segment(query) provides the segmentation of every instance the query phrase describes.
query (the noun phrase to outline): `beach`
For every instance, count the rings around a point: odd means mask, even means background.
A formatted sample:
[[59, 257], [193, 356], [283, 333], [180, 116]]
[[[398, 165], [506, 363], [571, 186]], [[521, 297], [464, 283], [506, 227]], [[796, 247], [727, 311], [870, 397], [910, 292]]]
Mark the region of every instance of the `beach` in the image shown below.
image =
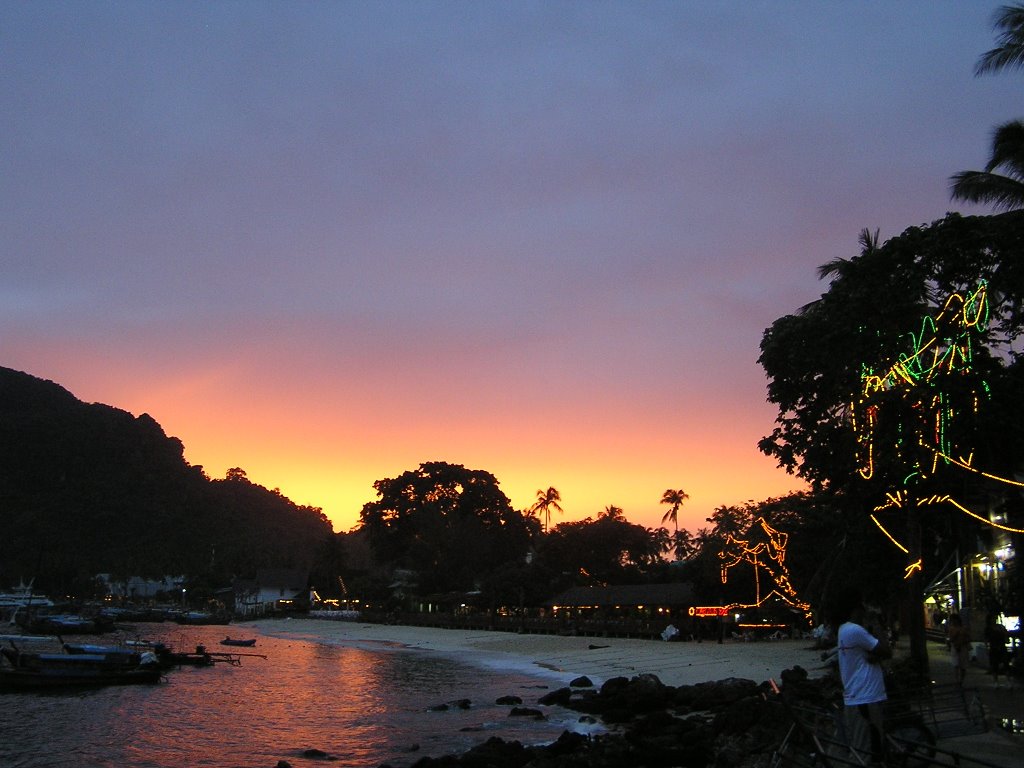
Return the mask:
[[585, 675], [598, 685], [613, 677], [655, 674], [665, 685], [678, 686], [732, 678], [750, 679], [758, 683], [778, 678], [783, 670], [799, 665], [814, 677], [825, 673], [818, 650], [813, 650], [813, 641], [805, 639], [746, 642], [735, 640], [695, 642], [671, 642], [635, 639], [527, 634], [362, 623], [358, 621], [333, 621], [318, 619], [275, 619], [245, 623], [262, 633], [279, 637], [293, 636], [334, 644], [383, 644], [430, 651], [495, 668], [514, 669], [567, 680]]
[[[676, 642], [634, 639], [525, 634], [308, 619], [247, 621], [246, 625], [271, 636], [342, 645], [373, 645], [424, 650], [456, 658], [464, 662], [554, 678], [566, 684], [578, 676], [588, 676], [596, 686], [611, 678], [653, 674], [668, 686], [684, 686], [734, 678], [745, 679], [760, 683], [773, 679], [779, 682], [782, 671], [799, 665], [814, 679], [828, 672], [812, 639], [791, 640]], [[1018, 685], [998, 687], [977, 667], [969, 673], [968, 699], [979, 699], [989, 721], [988, 731], [946, 739], [939, 735], [939, 747], [999, 766], [1021, 747], [1021, 731], [1013, 735], [999, 727], [1008, 718], [1019, 718], [1024, 695]], [[952, 684], [952, 668], [943, 644], [929, 642], [932, 680], [940, 686]], [[908, 651], [904, 646], [896, 650], [897, 659]]]

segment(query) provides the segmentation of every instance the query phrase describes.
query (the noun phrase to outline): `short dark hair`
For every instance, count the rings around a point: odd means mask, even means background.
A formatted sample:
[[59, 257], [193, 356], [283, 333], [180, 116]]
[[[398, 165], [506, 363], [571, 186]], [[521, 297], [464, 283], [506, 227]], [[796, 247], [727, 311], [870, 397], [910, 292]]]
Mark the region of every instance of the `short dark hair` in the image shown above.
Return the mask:
[[859, 586], [852, 584], [847, 584], [841, 586], [834, 591], [829, 602], [829, 607], [826, 613], [829, 624], [836, 629], [842, 624], [850, 620], [857, 609], [863, 605], [863, 595]]

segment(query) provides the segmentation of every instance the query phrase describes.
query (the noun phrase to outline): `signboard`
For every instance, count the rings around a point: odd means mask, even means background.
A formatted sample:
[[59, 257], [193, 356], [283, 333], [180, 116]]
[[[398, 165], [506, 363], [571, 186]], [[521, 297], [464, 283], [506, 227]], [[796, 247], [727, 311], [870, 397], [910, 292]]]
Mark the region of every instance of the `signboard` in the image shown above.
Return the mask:
[[722, 606], [694, 606], [689, 608], [688, 612], [690, 616], [703, 617], [719, 617], [726, 616], [730, 613], [728, 607]]

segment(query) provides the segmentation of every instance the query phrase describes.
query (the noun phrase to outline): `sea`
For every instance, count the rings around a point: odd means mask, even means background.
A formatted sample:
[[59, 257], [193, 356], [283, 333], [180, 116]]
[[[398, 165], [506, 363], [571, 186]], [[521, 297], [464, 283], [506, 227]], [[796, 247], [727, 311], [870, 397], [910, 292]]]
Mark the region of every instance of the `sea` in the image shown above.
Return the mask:
[[[285, 760], [294, 766], [310, 764], [306, 750], [316, 750], [350, 768], [374, 768], [383, 764], [404, 768], [422, 757], [464, 752], [494, 736], [533, 746], [552, 742], [564, 731], [593, 732], [598, 726], [582, 723], [578, 714], [563, 708], [539, 706], [538, 698], [569, 681], [556, 672], [529, 665], [516, 668], [496, 666], [493, 660], [465, 655], [458, 658], [388, 643], [335, 644], [310, 636], [260, 634], [241, 625], [184, 627], [177, 625], [141, 625], [121, 638], [163, 641], [177, 651], [190, 651], [203, 644], [209, 651], [239, 654], [240, 667], [220, 662], [211, 667], [183, 667], [169, 670], [160, 685], [111, 686], [70, 692], [0, 692], [0, 765], [4, 768], [172, 768], [206, 766], [221, 768], [273, 768]], [[544, 720], [510, 716], [512, 706], [495, 702], [506, 696], [520, 697], [523, 706], [544, 711]], [[218, 644], [225, 636], [258, 638], [253, 648], [232, 648]], [[107, 635], [75, 641], [109, 643], [115, 638]]]

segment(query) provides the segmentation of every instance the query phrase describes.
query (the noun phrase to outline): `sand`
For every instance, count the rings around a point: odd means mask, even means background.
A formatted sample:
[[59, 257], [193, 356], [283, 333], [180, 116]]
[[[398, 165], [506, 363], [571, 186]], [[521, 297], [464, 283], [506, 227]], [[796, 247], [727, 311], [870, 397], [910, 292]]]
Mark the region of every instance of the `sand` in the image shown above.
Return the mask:
[[781, 671], [799, 664], [813, 676], [824, 674], [820, 652], [812, 649], [813, 640], [786, 640], [747, 642], [732, 640], [697, 643], [615, 638], [573, 637], [370, 624], [356, 621], [334, 621], [315, 619], [287, 619], [246, 622], [263, 634], [279, 637], [294, 637], [343, 645], [384, 644], [431, 651], [500, 669], [520, 670], [567, 680], [586, 675], [597, 685], [613, 677], [653, 673], [665, 684], [677, 686], [730, 678], [745, 678], [759, 683], [774, 678], [778, 681]]

